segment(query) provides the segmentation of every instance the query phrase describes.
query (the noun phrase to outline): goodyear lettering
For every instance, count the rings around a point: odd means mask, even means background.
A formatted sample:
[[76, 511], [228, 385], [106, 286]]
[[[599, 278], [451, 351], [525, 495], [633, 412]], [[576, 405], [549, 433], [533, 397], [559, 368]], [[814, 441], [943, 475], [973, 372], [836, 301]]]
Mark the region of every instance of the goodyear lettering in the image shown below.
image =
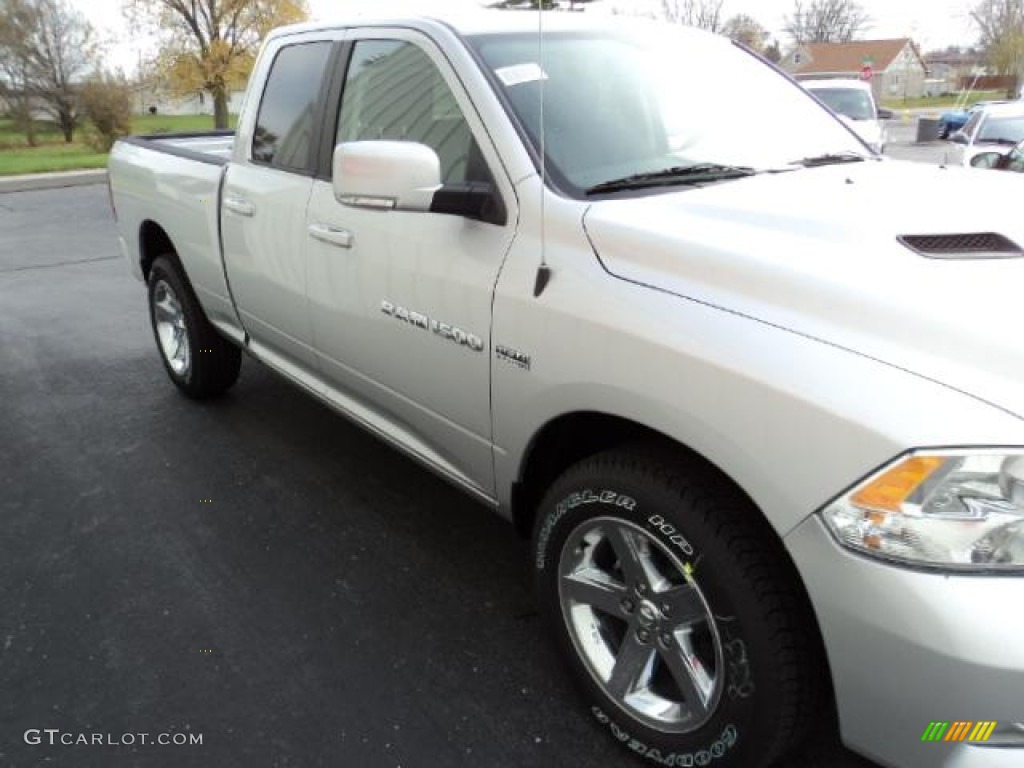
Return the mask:
[[599, 707], [592, 707], [592, 713], [599, 723], [608, 726], [613, 736], [646, 761], [654, 765], [666, 766], [672, 768], [691, 768], [709, 766], [716, 760], [722, 758], [739, 741], [739, 735], [735, 726], [731, 724], [726, 725], [717, 739], [703, 749], [688, 753], [669, 752], [665, 753], [656, 748], [649, 747], [640, 740], [633, 737], [613, 721]]

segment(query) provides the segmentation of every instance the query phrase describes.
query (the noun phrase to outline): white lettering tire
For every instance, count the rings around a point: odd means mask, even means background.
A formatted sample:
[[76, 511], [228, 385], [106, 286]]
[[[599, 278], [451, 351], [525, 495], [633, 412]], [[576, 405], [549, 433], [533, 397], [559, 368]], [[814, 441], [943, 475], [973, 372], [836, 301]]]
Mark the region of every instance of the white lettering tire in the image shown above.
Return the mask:
[[743, 494], [715, 473], [685, 457], [640, 448], [604, 453], [576, 464], [553, 484], [541, 505], [534, 530], [533, 559], [541, 611], [599, 726], [648, 765], [763, 768], [793, 751], [822, 710], [821, 695], [827, 688], [821, 645], [805, 593], [773, 530]]

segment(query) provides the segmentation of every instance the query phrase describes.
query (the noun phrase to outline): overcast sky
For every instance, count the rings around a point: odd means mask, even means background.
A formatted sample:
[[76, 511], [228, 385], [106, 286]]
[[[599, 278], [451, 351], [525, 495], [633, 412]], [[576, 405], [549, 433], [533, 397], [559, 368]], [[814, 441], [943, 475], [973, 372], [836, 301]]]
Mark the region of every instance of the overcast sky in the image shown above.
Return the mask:
[[[975, 41], [976, 31], [970, 23], [968, 13], [977, 0], [859, 0], [874, 23], [865, 35], [874, 38], [913, 37], [925, 51], [951, 44], [969, 45]], [[122, 0], [69, 0], [85, 14], [111, 43], [108, 48], [109, 61], [131, 73], [139, 60], [148, 58], [151, 46], [147, 41], [127, 32], [121, 13]], [[309, 0], [313, 18], [330, 18], [353, 10], [365, 13], [414, 12], [440, 14], [478, 6], [477, 0]], [[783, 34], [784, 17], [793, 8], [793, 0], [724, 0], [723, 11], [727, 17], [740, 12], [752, 16], [768, 28], [785, 49], [789, 42]], [[600, 0], [607, 7], [640, 10], [660, 7], [660, 0]]]

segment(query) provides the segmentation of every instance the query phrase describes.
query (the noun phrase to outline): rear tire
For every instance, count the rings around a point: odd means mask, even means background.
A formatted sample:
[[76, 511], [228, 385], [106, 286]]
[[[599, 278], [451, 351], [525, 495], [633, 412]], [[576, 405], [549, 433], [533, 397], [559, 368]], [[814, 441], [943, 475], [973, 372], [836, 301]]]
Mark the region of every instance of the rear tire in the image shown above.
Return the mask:
[[593, 716], [607, 733], [649, 765], [763, 768], [794, 750], [827, 707], [820, 706], [827, 686], [821, 645], [805, 593], [773, 532], [749, 501], [715, 474], [644, 449], [612, 451], [581, 461], [555, 482], [542, 503], [533, 535], [533, 561], [541, 610]]
[[237, 381], [240, 372], [241, 356], [240, 350], [217, 332], [207, 319], [176, 257], [170, 254], [158, 257], [153, 263], [148, 280], [148, 296], [151, 324], [164, 367], [173, 383], [187, 396], [196, 399], [212, 398], [221, 395]]

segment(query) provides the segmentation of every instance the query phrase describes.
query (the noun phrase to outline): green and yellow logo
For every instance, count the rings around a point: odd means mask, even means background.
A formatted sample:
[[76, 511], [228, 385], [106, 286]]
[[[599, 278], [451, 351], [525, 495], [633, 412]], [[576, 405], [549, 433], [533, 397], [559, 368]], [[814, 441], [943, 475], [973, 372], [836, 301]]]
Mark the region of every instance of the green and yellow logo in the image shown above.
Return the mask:
[[934, 721], [929, 723], [921, 738], [921, 742], [935, 742], [939, 741], [954, 742], [985, 742], [990, 738], [997, 724], [996, 721]]

